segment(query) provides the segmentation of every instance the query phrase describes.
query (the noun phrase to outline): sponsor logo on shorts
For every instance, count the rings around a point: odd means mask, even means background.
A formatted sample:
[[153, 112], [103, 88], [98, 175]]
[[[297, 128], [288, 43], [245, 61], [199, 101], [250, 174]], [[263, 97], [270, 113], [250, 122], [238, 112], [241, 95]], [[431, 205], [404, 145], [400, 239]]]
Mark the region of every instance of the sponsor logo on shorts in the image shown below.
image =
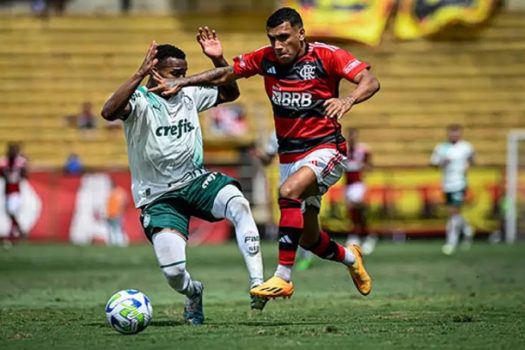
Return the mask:
[[209, 185], [210, 183], [216, 179], [218, 173], [214, 172], [210, 174], [209, 174], [206, 179], [203, 183], [201, 187], [204, 189], [206, 189]]

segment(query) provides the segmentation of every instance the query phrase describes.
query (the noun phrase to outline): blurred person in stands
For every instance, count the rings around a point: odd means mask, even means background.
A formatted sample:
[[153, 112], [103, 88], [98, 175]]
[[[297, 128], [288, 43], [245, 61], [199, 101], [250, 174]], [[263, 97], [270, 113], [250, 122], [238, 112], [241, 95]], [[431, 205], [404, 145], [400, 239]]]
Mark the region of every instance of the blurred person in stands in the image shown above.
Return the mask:
[[93, 112], [93, 107], [91, 102], [84, 102], [81, 109], [80, 113], [66, 116], [66, 122], [69, 127], [75, 128], [81, 130], [91, 130], [96, 128], [96, 118], [97, 118]]
[[431, 165], [442, 168], [443, 174], [442, 186], [449, 216], [446, 227], [446, 242], [442, 248], [442, 252], [447, 255], [452, 255], [457, 248], [461, 236], [463, 236], [463, 241], [462, 246], [465, 250], [470, 248], [474, 233], [472, 228], [461, 214], [461, 209], [463, 205], [467, 188], [467, 170], [473, 165], [474, 159], [474, 149], [470, 143], [462, 139], [462, 127], [457, 124], [452, 124], [447, 127], [447, 141], [439, 144], [435, 147], [431, 157]]
[[364, 173], [372, 169], [372, 155], [369, 146], [364, 143], [358, 142], [358, 130], [350, 127], [347, 131], [347, 159], [345, 163], [346, 167], [346, 179], [345, 196], [349, 218], [351, 219], [353, 226], [352, 234], [348, 235], [346, 245], [360, 244], [362, 239], [362, 245], [363, 254], [368, 255], [372, 253], [375, 248], [377, 240], [377, 235], [369, 232], [366, 216], [366, 209], [364, 199], [366, 192], [366, 186], [363, 181]]
[[75, 153], [70, 153], [72, 154], [69, 154], [63, 167], [63, 171], [65, 174], [72, 175], [80, 175], [82, 174], [84, 170], [84, 166], [81, 161], [79, 156]]
[[46, 17], [50, 14], [50, 11], [53, 11], [57, 15], [63, 15], [68, 0], [33, 0], [31, 6], [34, 13], [39, 16]]
[[[196, 326], [205, 322], [202, 303], [203, 284], [191, 277], [186, 268], [186, 244], [189, 233], [189, 220], [194, 216], [208, 221], [229, 220], [234, 226], [238, 245], [244, 259], [249, 275], [249, 288], [263, 283], [263, 265], [258, 231], [251, 213], [250, 204], [241, 192], [238, 181], [220, 172], [211, 172], [203, 167], [203, 142], [198, 113], [222, 103], [232, 101], [239, 97], [238, 85], [234, 81], [221, 87], [198, 86], [183, 89], [175, 96], [167, 97], [151, 91], [157, 84], [151, 77], [154, 73], [158, 79], [172, 79], [185, 76], [188, 66], [185, 53], [173, 45], [158, 45], [153, 41], [139, 70], [116, 90], [103, 107], [102, 115], [105, 120], [122, 119], [128, 148], [129, 165], [132, 179], [132, 192], [136, 207], [141, 209], [141, 221], [146, 235], [152, 243], [160, 267], [171, 287], [187, 297], [184, 312], [185, 321]], [[215, 67], [224, 67], [229, 65], [223, 57], [222, 46], [215, 31], [207, 27], [199, 29], [197, 40], [206, 56], [211, 60]], [[262, 310], [267, 302], [264, 298], [250, 297], [252, 309]], [[142, 79], [150, 77], [145, 86], [140, 86]]]
[[125, 190], [119, 186], [112, 180], [111, 183], [111, 189], [107, 199], [106, 212], [106, 221], [108, 225], [109, 235], [109, 245], [124, 247], [128, 245], [129, 240], [123, 226], [123, 221], [126, 210], [128, 206], [128, 196]]
[[[263, 150], [255, 148], [252, 153], [254, 157], [260, 161], [262, 165], [266, 167], [269, 166], [278, 153], [278, 141], [277, 136], [275, 132], [273, 132], [270, 137], [269, 137]], [[297, 252], [297, 257], [296, 270], [306, 270], [313, 266], [313, 253], [299, 246]]]
[[[371, 278], [365, 269], [360, 248], [357, 244], [346, 248], [331, 239], [327, 233], [320, 230], [318, 220], [321, 197], [342, 176], [344, 169], [343, 163], [346, 157], [346, 144], [339, 121], [353, 106], [370, 98], [379, 90], [379, 82], [369, 71], [369, 65], [357, 59], [349, 52], [338, 47], [321, 43], [306, 42], [302, 18], [296, 10], [284, 7], [274, 12], [266, 21], [266, 33], [271, 45], [236, 57], [233, 66], [223, 67], [174, 80], [157, 79], [159, 85], [156, 89], [166, 96], [174, 95], [183, 87], [201, 85], [223, 85], [239, 79], [259, 75], [264, 77], [265, 89], [273, 108], [276, 131], [279, 142], [280, 176], [279, 203], [281, 214], [279, 226], [279, 262], [274, 276], [258, 287], [251, 290], [252, 295], [266, 298], [291, 297], [294, 291], [291, 277], [297, 249], [299, 245], [322, 258], [340, 263], [347, 267], [355, 286], [361, 294], [368, 295], [371, 290]], [[349, 96], [339, 97], [339, 83], [343, 79], [358, 85]]]
[[21, 182], [27, 178], [28, 171], [27, 168], [27, 159], [21, 154], [20, 143], [11, 142], [7, 144], [6, 155], [0, 159], [0, 173], [4, 181], [5, 205], [6, 213], [10, 221], [10, 226], [7, 238], [4, 241], [4, 246], [7, 247], [11, 246], [13, 241], [26, 237], [26, 233], [21, 228], [17, 218], [21, 205]]
[[93, 106], [91, 102], [84, 102], [82, 105], [82, 111], [76, 117], [76, 124], [78, 129], [83, 130], [95, 129], [96, 127], [96, 117], [94, 113], [93, 112]]
[[221, 135], [244, 136], [248, 130], [248, 126], [245, 113], [243, 106], [236, 104], [228, 104], [230, 105], [218, 106], [210, 111], [212, 123], [211, 124], [211, 131], [217, 135]]

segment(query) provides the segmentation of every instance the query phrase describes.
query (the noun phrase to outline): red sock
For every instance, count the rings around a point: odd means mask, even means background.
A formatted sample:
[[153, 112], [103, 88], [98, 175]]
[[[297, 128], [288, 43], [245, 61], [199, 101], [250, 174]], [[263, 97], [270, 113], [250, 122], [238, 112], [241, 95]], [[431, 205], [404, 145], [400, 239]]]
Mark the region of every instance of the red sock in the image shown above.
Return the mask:
[[301, 209], [302, 201], [298, 199], [280, 198], [279, 200], [279, 204], [281, 215], [279, 225], [279, 265], [293, 266], [295, 259], [300, 237], [303, 231], [304, 226], [303, 215]]
[[330, 237], [325, 231], [320, 231], [319, 239], [316, 244], [308, 248], [311, 251], [318, 256], [324, 259], [336, 261], [343, 262], [345, 255], [345, 248], [330, 238]]

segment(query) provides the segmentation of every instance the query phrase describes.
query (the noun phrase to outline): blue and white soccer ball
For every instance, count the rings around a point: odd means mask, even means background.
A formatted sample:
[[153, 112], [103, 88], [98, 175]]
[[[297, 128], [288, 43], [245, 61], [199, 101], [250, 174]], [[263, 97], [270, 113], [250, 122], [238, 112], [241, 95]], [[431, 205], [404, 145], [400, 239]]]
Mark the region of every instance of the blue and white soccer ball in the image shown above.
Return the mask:
[[110, 325], [117, 331], [123, 334], [135, 334], [144, 330], [149, 324], [152, 318], [152, 306], [147, 296], [137, 290], [129, 289], [125, 290], [122, 290], [111, 296], [106, 305], [105, 310], [107, 319]]

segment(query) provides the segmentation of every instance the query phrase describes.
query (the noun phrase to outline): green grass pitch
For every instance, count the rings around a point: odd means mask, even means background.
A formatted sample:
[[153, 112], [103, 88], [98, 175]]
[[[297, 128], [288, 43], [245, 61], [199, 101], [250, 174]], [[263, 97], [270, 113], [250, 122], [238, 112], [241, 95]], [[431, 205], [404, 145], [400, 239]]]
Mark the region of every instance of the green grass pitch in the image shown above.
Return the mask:
[[[189, 270], [193, 277], [204, 282], [206, 325], [197, 328], [181, 323], [183, 298], [170, 289], [157, 267], [151, 247], [146, 245], [127, 248], [81, 247], [54, 245], [21, 244], [8, 251], [0, 251], [0, 349], [209, 349], [384, 349], [525, 349], [525, 244], [492, 246], [477, 242], [470, 251], [447, 257], [440, 253], [440, 242], [410, 242], [401, 246], [384, 242], [367, 261], [367, 266], [374, 279], [374, 288], [369, 298], [358, 295], [344, 268], [338, 264], [318, 260], [311, 270], [294, 272], [295, 294], [291, 299], [270, 301], [263, 313], [250, 313], [247, 289], [247, 274], [236, 245], [189, 247], [188, 252]], [[144, 332], [137, 335], [123, 336], [111, 329], [105, 322], [104, 305], [111, 294], [123, 288], [136, 288], [148, 295], [153, 305], [154, 321]], [[263, 249], [267, 278], [275, 268], [277, 243], [264, 243]]]

